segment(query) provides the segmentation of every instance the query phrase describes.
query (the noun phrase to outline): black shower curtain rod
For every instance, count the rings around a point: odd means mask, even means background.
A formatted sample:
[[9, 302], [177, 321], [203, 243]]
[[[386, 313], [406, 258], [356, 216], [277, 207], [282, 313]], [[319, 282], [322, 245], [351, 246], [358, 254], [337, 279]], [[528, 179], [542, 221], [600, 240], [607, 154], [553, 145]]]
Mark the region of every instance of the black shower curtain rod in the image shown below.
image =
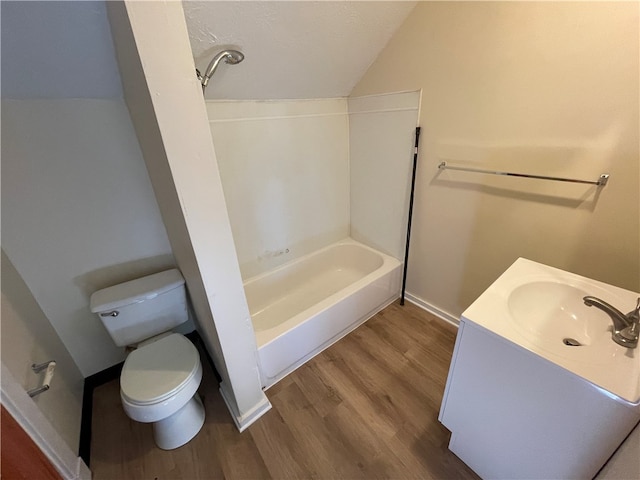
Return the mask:
[[403, 269], [403, 275], [401, 295], [400, 305], [404, 305], [405, 301], [405, 295], [408, 261], [410, 241], [413, 208], [415, 187], [417, 165], [418, 155], [419, 139], [421, 127], [417, 126], [415, 130], [415, 139], [413, 159], [413, 168], [412, 175], [410, 196], [408, 216], [406, 240], [405, 253]]

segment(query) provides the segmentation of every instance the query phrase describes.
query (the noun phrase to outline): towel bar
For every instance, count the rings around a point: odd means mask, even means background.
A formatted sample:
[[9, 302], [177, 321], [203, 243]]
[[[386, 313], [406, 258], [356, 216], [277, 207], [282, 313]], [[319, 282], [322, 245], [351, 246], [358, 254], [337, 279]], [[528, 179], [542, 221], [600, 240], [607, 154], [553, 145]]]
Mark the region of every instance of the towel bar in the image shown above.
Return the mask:
[[465, 167], [448, 166], [446, 162], [442, 161], [437, 167], [442, 170], [446, 169], [470, 172], [507, 176], [511, 176], [529, 178], [547, 180], [596, 185], [599, 186], [605, 186], [607, 183], [609, 178], [609, 174], [601, 174], [597, 181], [592, 181], [559, 177], [535, 175], [500, 171], [488, 170]]

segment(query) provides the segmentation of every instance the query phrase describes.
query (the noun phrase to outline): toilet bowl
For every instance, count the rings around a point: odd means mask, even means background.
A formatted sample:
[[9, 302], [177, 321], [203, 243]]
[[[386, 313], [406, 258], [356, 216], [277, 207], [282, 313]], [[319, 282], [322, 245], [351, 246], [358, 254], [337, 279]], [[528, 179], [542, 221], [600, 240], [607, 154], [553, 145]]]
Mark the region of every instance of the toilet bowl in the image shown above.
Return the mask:
[[199, 431], [204, 423], [205, 414], [203, 405], [197, 393], [202, 377], [202, 367], [197, 349], [187, 338], [170, 330], [188, 321], [189, 317], [184, 279], [178, 270], [172, 269], [99, 290], [92, 295], [90, 301], [91, 311], [97, 314], [116, 345], [121, 346], [139, 346], [126, 357], [120, 378], [122, 404], [125, 412], [132, 420], [153, 424], [154, 438], [158, 447], [167, 450], [180, 447], [192, 439]]
[[125, 361], [120, 378], [122, 404], [126, 413], [131, 419], [145, 423], [153, 423], [154, 438], [157, 445], [166, 450], [177, 448], [188, 442], [197, 434], [204, 423], [204, 409], [197, 390], [202, 378], [202, 368], [197, 349], [182, 335], [174, 333], [151, 343], [146, 344], [130, 353]]

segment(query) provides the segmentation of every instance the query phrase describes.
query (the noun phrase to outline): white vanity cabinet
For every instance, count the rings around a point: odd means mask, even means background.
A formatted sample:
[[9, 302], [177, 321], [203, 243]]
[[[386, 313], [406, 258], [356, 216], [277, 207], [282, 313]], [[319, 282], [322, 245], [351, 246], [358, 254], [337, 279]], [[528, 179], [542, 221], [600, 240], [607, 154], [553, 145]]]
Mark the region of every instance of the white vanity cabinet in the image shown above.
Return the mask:
[[639, 406], [623, 400], [551, 361], [550, 361], [462, 316], [442, 404], [439, 419], [452, 433], [449, 449], [484, 479], [570, 479], [592, 479], [640, 419]]

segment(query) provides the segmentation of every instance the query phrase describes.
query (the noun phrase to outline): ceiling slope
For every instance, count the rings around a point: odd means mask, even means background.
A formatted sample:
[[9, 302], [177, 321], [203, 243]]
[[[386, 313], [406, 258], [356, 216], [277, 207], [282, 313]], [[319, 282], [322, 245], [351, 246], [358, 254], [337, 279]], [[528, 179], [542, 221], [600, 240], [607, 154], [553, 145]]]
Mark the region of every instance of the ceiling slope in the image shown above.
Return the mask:
[[[413, 8], [417, 2], [393, 1], [197, 1], [184, 0], [183, 4], [196, 66], [203, 70], [216, 52], [228, 47], [238, 48], [247, 55], [243, 63], [234, 66], [220, 65], [206, 91], [206, 98], [229, 99], [268, 99], [340, 97], [348, 95]], [[109, 98], [123, 96], [105, 8], [104, 1], [53, 1], [15, 2], [2, 0], [2, 97], [14, 98]]]
[[205, 93], [207, 99], [278, 99], [343, 97], [348, 95], [413, 8], [417, 2], [393, 1], [384, 2], [374, 1], [197, 1], [185, 0], [183, 5], [196, 66], [203, 71], [216, 53], [226, 48], [237, 48], [245, 54], [245, 61], [235, 66], [220, 64]]

